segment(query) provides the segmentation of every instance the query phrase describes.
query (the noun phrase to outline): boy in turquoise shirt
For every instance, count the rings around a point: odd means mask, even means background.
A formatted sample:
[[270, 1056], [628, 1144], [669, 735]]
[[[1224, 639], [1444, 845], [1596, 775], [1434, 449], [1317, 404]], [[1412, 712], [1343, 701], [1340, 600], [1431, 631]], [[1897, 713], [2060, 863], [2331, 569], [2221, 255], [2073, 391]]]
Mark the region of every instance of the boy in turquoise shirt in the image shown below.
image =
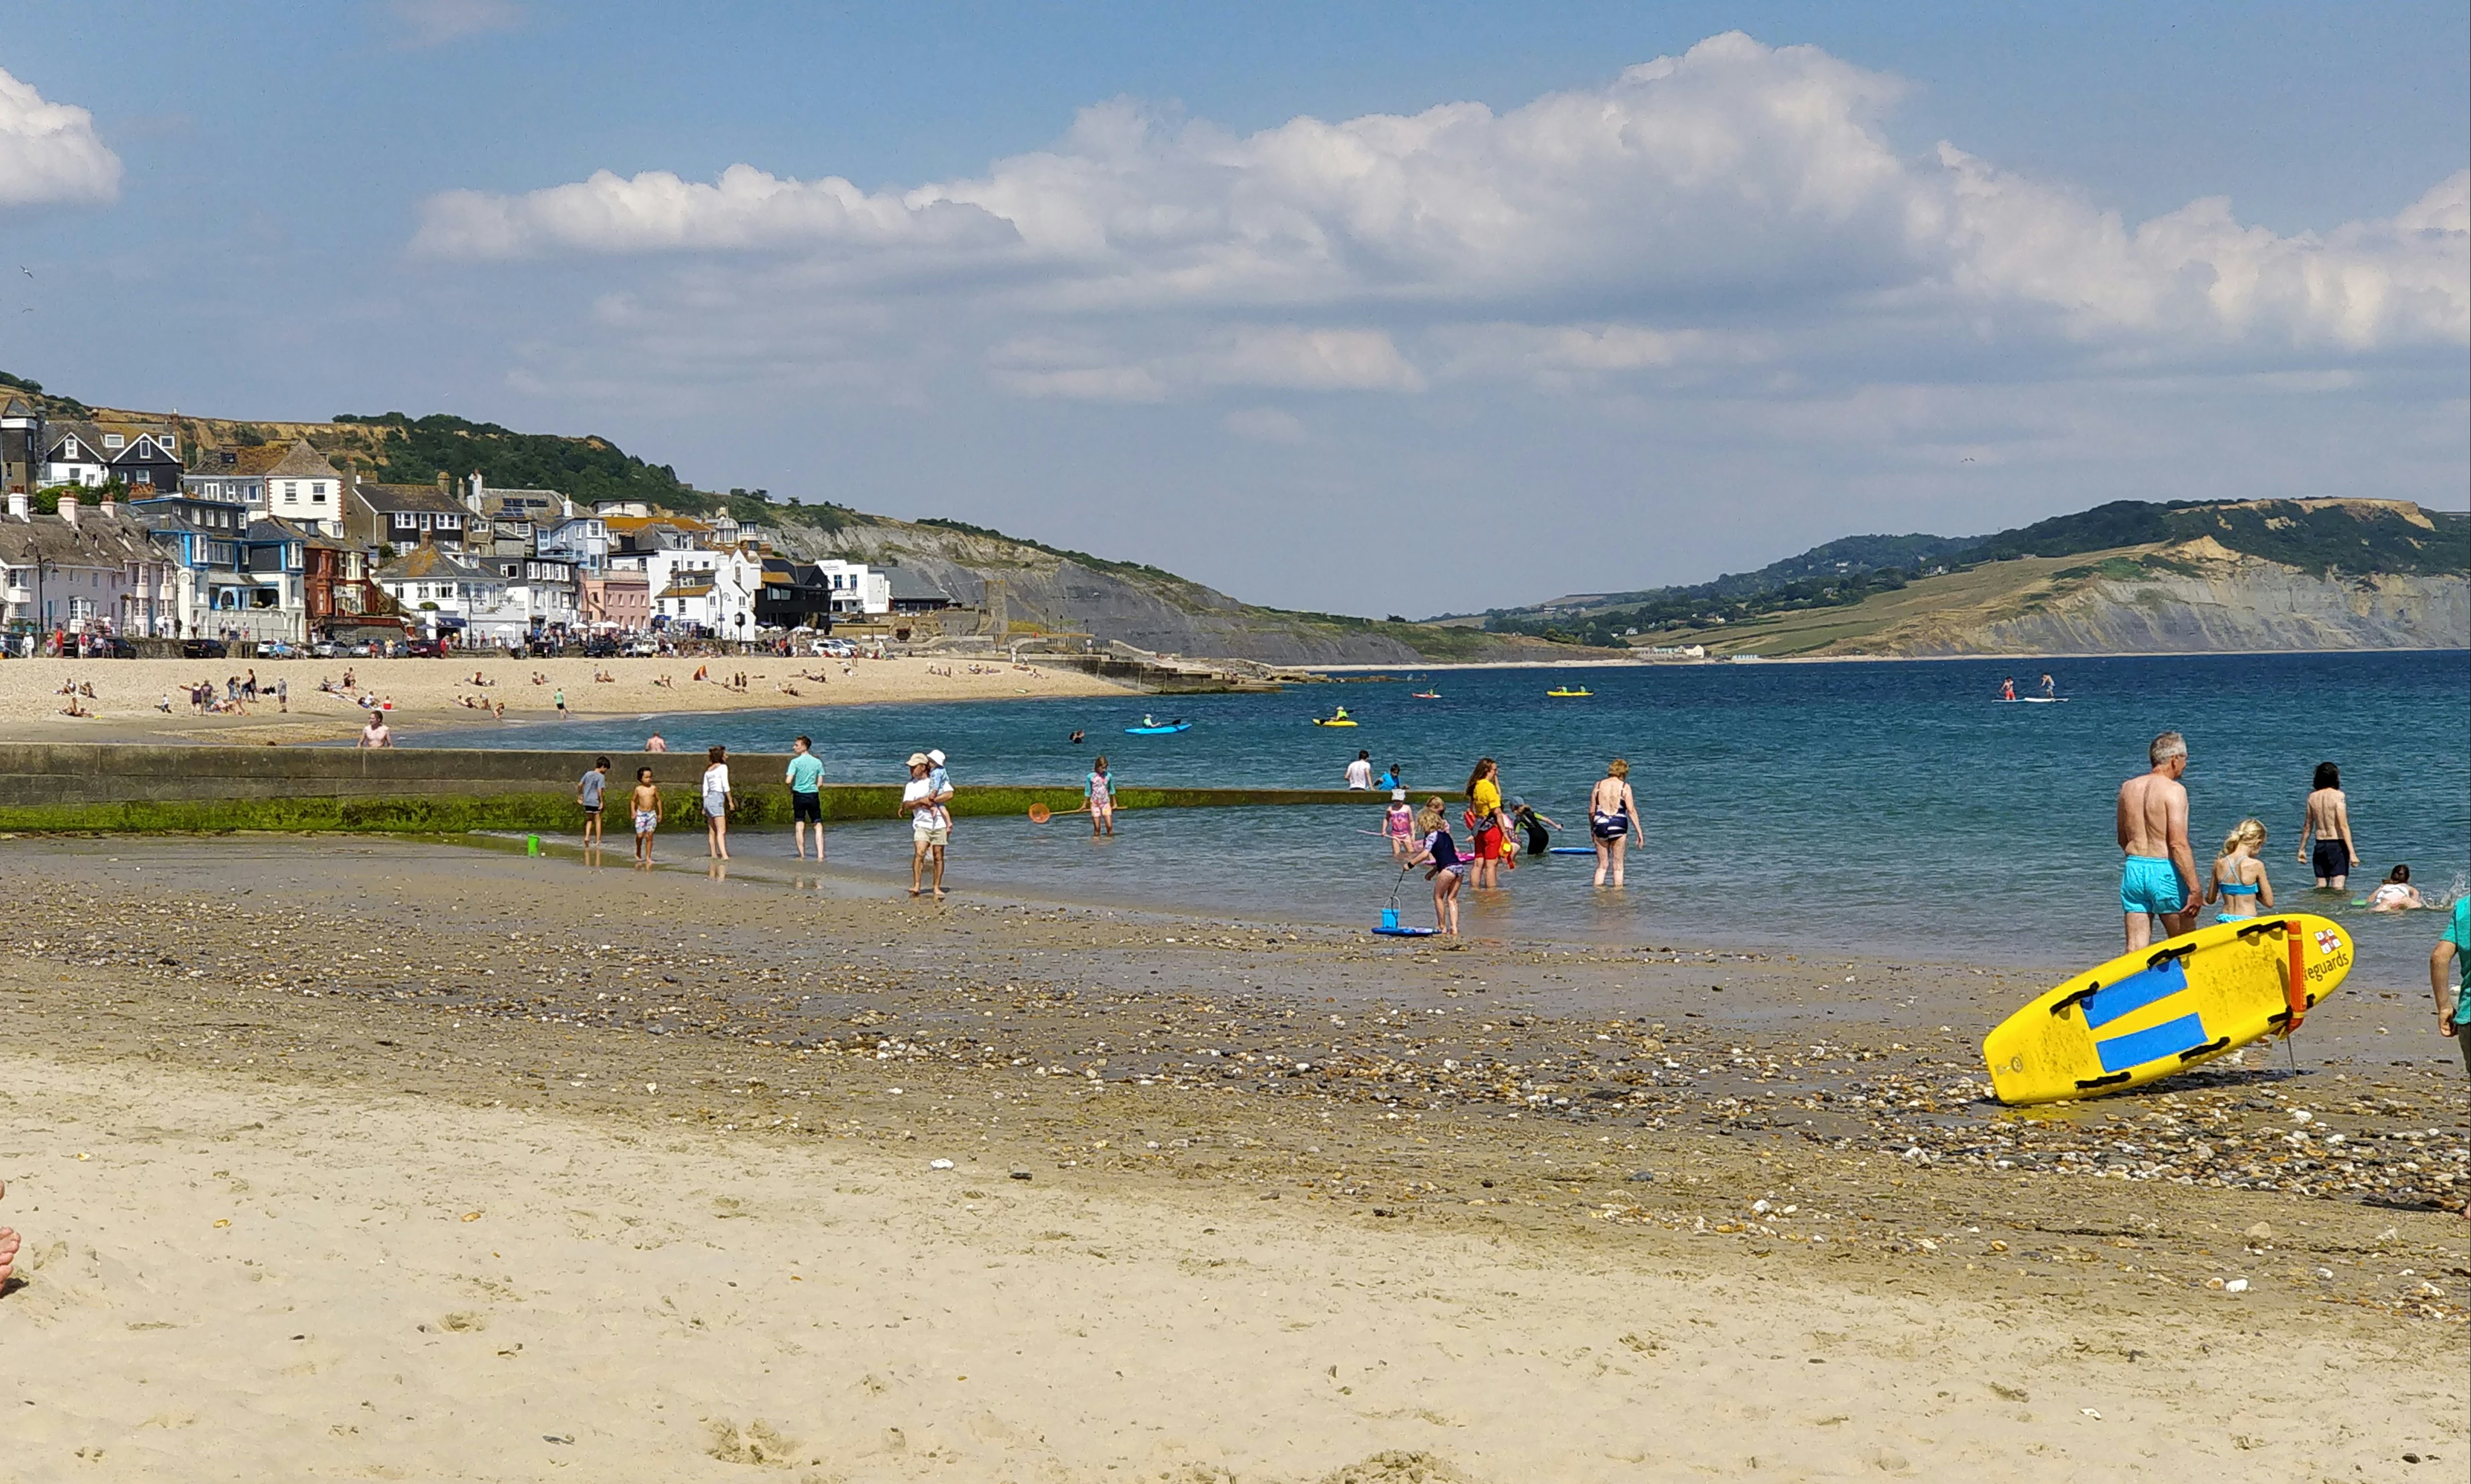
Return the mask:
[[812, 754], [812, 739], [802, 734], [794, 739], [793, 751], [785, 774], [792, 801], [794, 851], [799, 859], [805, 859], [805, 841], [807, 826], [812, 823], [814, 829], [816, 861], [823, 860], [824, 840], [823, 815], [820, 807], [820, 787], [823, 771], [821, 762]]

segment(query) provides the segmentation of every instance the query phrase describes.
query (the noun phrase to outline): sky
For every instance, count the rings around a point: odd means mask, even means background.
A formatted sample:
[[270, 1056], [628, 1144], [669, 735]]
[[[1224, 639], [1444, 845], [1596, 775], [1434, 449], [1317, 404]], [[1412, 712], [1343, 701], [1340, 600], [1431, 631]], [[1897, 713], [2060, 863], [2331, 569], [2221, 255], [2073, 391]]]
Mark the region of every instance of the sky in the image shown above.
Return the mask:
[[265, 419], [444, 411], [530, 431], [599, 434], [706, 488], [743, 486], [904, 517], [944, 516], [1179, 572], [1252, 601], [1343, 613], [1425, 615], [1712, 577], [1856, 531], [1983, 532], [2114, 499], [2365, 496], [2464, 508], [2471, 474], [2471, 22], [2463, 6], [1467, 4], [662, 6], [574, 0], [386, 0], [200, 6], [14, 0], [0, 44], [0, 367], [92, 403]]

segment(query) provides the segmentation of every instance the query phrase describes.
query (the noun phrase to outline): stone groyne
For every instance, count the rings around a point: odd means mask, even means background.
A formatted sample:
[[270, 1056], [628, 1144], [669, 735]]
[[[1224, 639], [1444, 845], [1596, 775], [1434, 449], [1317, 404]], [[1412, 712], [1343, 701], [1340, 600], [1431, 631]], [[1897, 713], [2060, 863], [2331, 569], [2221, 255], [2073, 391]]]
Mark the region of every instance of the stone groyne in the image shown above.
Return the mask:
[[[671, 827], [701, 827], [698, 784], [706, 763], [704, 754], [435, 748], [394, 749], [0, 743], [0, 830], [26, 832], [219, 832], [244, 830], [429, 834], [512, 830], [571, 832], [579, 825], [576, 782], [600, 755], [612, 759], [607, 797], [613, 838], [626, 836], [625, 802], [639, 767], [650, 766], [663, 794], [665, 821]], [[1362, 791], [1259, 789], [1132, 789], [1118, 793], [1119, 809], [1347, 805], [1373, 808], [1376, 796]], [[791, 805], [783, 777], [786, 754], [732, 754], [733, 823], [753, 827], [788, 824]], [[953, 812], [967, 816], [1019, 815], [1037, 804], [1060, 813], [1082, 805], [1077, 787], [974, 784], [957, 791]], [[898, 818], [899, 785], [824, 785], [819, 802], [828, 820], [842, 821]]]

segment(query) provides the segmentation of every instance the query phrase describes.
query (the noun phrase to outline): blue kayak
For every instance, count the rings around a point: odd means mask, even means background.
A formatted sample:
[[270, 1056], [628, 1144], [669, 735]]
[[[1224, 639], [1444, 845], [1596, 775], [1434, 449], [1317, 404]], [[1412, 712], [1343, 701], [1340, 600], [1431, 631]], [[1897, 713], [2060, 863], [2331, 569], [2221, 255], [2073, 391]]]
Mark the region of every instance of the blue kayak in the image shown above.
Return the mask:
[[1440, 930], [1434, 928], [1401, 927], [1377, 927], [1371, 930], [1375, 934], [1399, 937], [1425, 937], [1439, 935]]
[[1188, 720], [1177, 720], [1166, 724], [1143, 726], [1138, 725], [1124, 728], [1125, 733], [1132, 735], [1162, 735], [1179, 733], [1189, 729], [1192, 723]]

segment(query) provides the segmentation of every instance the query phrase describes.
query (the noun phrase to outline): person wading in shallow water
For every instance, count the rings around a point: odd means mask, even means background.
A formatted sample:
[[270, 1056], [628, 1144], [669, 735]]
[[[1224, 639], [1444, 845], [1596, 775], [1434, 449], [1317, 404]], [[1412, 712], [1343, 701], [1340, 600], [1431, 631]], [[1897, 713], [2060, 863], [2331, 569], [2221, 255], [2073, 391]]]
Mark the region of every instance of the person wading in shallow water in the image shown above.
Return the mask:
[[2188, 796], [2180, 781], [2188, 766], [2188, 748], [2180, 733], [2167, 732], [2155, 737], [2149, 747], [2150, 771], [2124, 782], [2119, 792], [2116, 815], [2116, 838], [2126, 857], [2120, 889], [2127, 951], [2133, 953], [2151, 945], [2153, 920], [2160, 920], [2165, 938], [2185, 932], [2192, 927], [2200, 888], [2188, 834]]
[[2321, 762], [2315, 769], [2312, 790], [2306, 799], [2297, 860], [2312, 865], [2317, 888], [2345, 890], [2348, 873], [2358, 860], [2347, 813], [2347, 800], [2341, 785], [2339, 766], [2331, 762]]

